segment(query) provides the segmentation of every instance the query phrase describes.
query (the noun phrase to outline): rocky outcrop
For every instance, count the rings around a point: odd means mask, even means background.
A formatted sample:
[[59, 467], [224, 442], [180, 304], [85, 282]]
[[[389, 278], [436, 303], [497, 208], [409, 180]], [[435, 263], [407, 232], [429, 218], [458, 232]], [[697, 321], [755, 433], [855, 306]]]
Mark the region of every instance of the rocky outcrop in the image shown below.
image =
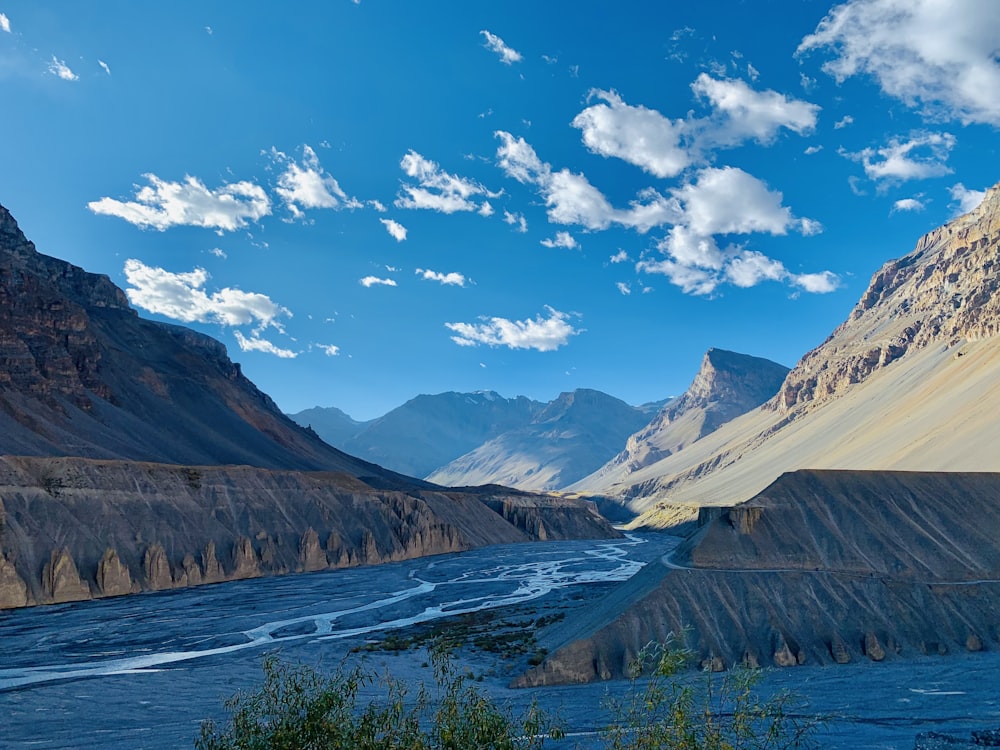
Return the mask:
[[625, 481], [630, 474], [680, 450], [735, 418], [756, 408], [776, 395], [789, 371], [787, 367], [765, 359], [713, 348], [706, 352], [696, 377], [683, 395], [668, 402], [645, 427], [628, 438], [624, 449], [597, 471], [568, 488], [577, 491], [600, 490], [613, 484]]
[[667, 559], [652, 563], [583, 617], [555, 625], [540, 637], [540, 645], [551, 652], [544, 663], [516, 680], [518, 687], [623, 676], [630, 660], [649, 641], [665, 641], [670, 633], [689, 632], [688, 644], [700, 661], [734, 666], [753, 654], [762, 663], [788, 668], [804, 664], [845, 664], [1000, 648], [996, 602], [1000, 596], [1000, 542], [993, 531], [1000, 525], [1000, 475], [917, 472], [799, 471], [785, 475], [750, 502], [751, 508], [714, 509], [701, 515], [702, 526]]
[[[377, 489], [345, 473], [276, 471], [246, 467], [195, 467], [129, 462], [60, 458], [0, 457], [0, 494], [3, 498], [0, 538], [0, 608], [117, 595], [140, 590], [153, 591], [268, 575], [382, 563], [500, 543], [552, 539], [619, 536], [589, 503], [493, 488], [457, 491]], [[53, 538], [61, 541], [54, 551], [47, 546]]]

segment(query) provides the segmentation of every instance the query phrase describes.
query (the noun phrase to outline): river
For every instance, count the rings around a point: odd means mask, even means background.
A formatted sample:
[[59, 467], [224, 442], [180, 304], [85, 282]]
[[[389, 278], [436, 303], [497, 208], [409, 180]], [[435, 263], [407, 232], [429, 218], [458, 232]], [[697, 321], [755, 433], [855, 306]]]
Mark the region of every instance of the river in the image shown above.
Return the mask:
[[[191, 748], [202, 719], [222, 716], [222, 699], [259, 681], [261, 655], [278, 649], [284, 659], [334, 667], [352, 650], [377, 635], [448, 616], [488, 609], [516, 610], [532, 605], [583, 607], [678, 542], [673, 536], [645, 534], [614, 541], [581, 541], [507, 545], [380, 566], [244, 581], [152, 594], [0, 612], [0, 748], [108, 748], [124, 750]], [[956, 731], [1000, 725], [1000, 652], [834, 667], [801, 667], [768, 673], [765, 690], [787, 687], [809, 701], [810, 710], [832, 715], [822, 737], [824, 748], [911, 748], [917, 731]], [[601, 747], [596, 732], [606, 718], [599, 707], [608, 693], [624, 693], [625, 682], [515, 692], [504, 687], [510, 675], [491, 669], [482, 684], [501, 700], [523, 705], [533, 697], [560, 716], [572, 736], [557, 747]], [[375, 663], [406, 679], [426, 679], [425, 653], [376, 656]], [[485, 671], [480, 654], [473, 666]]]

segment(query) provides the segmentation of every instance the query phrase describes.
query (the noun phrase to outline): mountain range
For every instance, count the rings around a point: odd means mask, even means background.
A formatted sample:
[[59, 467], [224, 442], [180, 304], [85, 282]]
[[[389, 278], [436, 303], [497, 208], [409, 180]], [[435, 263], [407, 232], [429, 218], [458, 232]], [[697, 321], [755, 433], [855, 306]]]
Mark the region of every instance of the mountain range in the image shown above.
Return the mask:
[[220, 342], [185, 328], [141, 319], [129, 305], [126, 295], [107, 278], [38, 252], [6, 209], [0, 206], [0, 608], [78, 600], [273, 574], [377, 563], [500, 543], [546, 539], [618, 536], [590, 503], [491, 487], [453, 491], [346, 454], [281, 413], [271, 399], [246, 378]]

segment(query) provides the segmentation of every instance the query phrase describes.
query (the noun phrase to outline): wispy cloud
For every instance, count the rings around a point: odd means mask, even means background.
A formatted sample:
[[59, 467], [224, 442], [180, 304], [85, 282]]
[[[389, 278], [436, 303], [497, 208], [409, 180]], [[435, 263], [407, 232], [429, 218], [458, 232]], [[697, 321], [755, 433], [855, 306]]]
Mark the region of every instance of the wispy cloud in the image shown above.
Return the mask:
[[632, 290], [629, 284], [624, 282], [617, 282], [616, 285], [617, 288], [621, 294], [627, 296], [631, 295]]
[[798, 48], [797, 56], [816, 50], [828, 51], [832, 56], [823, 66], [823, 70], [840, 82], [857, 75], [868, 75], [876, 80], [884, 93], [920, 110], [929, 117], [1000, 125], [1000, 61], [997, 57], [997, 41], [1000, 37], [1000, 14], [989, 0], [953, 0], [945, 4], [907, 0], [850, 0], [832, 8], [813, 33], [804, 38]]
[[407, 239], [408, 230], [402, 224], [390, 219], [379, 219], [388, 232], [397, 242], [401, 242]]
[[834, 123], [834, 129], [842, 129], [854, 123], [854, 117], [848, 114], [841, 118], [841, 119]]
[[358, 208], [362, 205], [360, 201], [347, 195], [335, 178], [324, 170], [315, 151], [308, 145], [302, 145], [302, 160], [298, 161], [273, 147], [268, 154], [275, 164], [284, 169], [279, 175], [275, 191], [279, 196], [294, 218], [299, 219], [304, 217], [304, 209], [321, 209]]
[[512, 213], [505, 210], [504, 213], [504, 221], [508, 224], [514, 226], [517, 231], [521, 233], [526, 233], [528, 230], [528, 226], [527, 221], [524, 215], [516, 212]]
[[945, 163], [957, 140], [952, 134], [921, 131], [911, 133], [907, 139], [899, 136], [890, 139], [887, 145], [879, 148], [868, 148], [856, 153], [842, 152], [847, 158], [861, 163], [868, 178], [883, 185], [894, 184], [909, 180], [930, 178], [950, 174], [953, 170]]
[[106, 62], [102, 60], [98, 60], [99, 65], [105, 72], [109, 76], [111, 76], [111, 71], [110, 66]]
[[492, 207], [481, 198], [497, 198], [500, 193], [493, 193], [475, 180], [461, 177], [442, 170], [438, 164], [411, 149], [401, 160], [400, 167], [407, 176], [416, 180], [417, 184], [404, 183], [394, 205], [400, 208], [432, 210], [447, 214], [458, 212], [477, 211], [485, 215], [492, 214]]
[[369, 275], [359, 280], [359, 283], [366, 288], [370, 288], [373, 286], [380, 286], [396, 287], [397, 283], [394, 279], [388, 278], [381, 278]]
[[225, 231], [234, 231], [271, 213], [271, 202], [263, 188], [251, 182], [245, 181], [225, 184], [211, 191], [196, 177], [186, 176], [183, 182], [170, 182], [150, 173], [143, 176], [150, 184], [140, 188], [136, 186], [135, 201], [122, 201], [106, 197], [88, 203], [88, 208], [94, 213], [115, 216], [139, 227], [156, 229], [161, 231], [174, 226], [196, 226]]
[[443, 285], [451, 285], [460, 287], [464, 287], [470, 281], [463, 274], [456, 272], [442, 273], [427, 269], [423, 269], [417, 268], [416, 272], [422, 279], [436, 281]]
[[49, 72], [63, 80], [68, 81], [75, 81], [79, 79], [79, 76], [71, 70], [69, 66], [62, 60], [53, 55], [48, 67]]
[[486, 30], [479, 31], [485, 39], [485, 47], [490, 50], [498, 54], [502, 63], [509, 65], [515, 62], [519, 62], [523, 59], [521, 54], [509, 46], [498, 36]]
[[533, 349], [541, 352], [553, 351], [566, 344], [570, 337], [581, 332], [570, 323], [570, 315], [546, 306], [546, 317], [540, 314], [533, 319], [514, 321], [500, 317], [483, 318], [481, 323], [445, 323], [446, 327], [456, 334], [450, 338], [456, 343], [462, 346], [476, 346], [481, 344], [493, 347], [506, 347], [512, 349]]
[[8, 33], [11, 33], [11, 25], [8, 17], [4, 13], [0, 13], [0, 31]]
[[234, 336], [241, 350], [245, 352], [250, 351], [254, 351], [273, 355], [282, 358], [297, 358], [298, 352], [288, 349], [280, 348], [271, 341], [261, 338], [258, 333], [253, 333], [249, 338], [245, 336], [238, 330], [235, 330]]
[[280, 317], [291, 317], [291, 312], [263, 294], [227, 287], [209, 294], [204, 287], [209, 278], [208, 272], [199, 267], [189, 272], [175, 273], [159, 267], [149, 266], [136, 259], [128, 259], [123, 266], [128, 285], [125, 290], [132, 304], [144, 310], [186, 323], [197, 322], [211, 322], [226, 326], [254, 325], [258, 330], [271, 326], [281, 330]]
[[925, 204], [921, 197], [913, 197], [896, 200], [890, 213], [907, 212], [918, 212], [924, 210]]
[[566, 231], [559, 231], [554, 238], [547, 238], [540, 241], [543, 246], [550, 248], [556, 248], [577, 249], [579, 245], [575, 238]]
[[616, 253], [609, 258], [610, 263], [617, 264], [630, 261], [631, 259], [628, 253], [623, 249], [619, 249]]
[[328, 356], [338, 356], [340, 353], [340, 347], [336, 345], [315, 344], [315, 346], [324, 352]]

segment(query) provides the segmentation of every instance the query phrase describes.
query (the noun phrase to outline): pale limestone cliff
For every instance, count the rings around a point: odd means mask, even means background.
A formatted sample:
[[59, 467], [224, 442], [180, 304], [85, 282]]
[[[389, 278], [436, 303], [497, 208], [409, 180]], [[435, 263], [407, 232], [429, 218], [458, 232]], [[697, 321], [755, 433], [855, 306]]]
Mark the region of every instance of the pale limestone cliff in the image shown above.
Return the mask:
[[83, 600], [91, 598], [91, 589], [86, 581], [81, 580], [76, 564], [69, 549], [65, 547], [53, 551], [42, 572], [41, 587], [45, 600], [55, 603], [59, 603]]
[[132, 593], [138, 590], [138, 586], [134, 587], [130, 572], [127, 566], [123, 563], [114, 549], [108, 547], [98, 564], [96, 576], [97, 587], [101, 596], [117, 596]]

